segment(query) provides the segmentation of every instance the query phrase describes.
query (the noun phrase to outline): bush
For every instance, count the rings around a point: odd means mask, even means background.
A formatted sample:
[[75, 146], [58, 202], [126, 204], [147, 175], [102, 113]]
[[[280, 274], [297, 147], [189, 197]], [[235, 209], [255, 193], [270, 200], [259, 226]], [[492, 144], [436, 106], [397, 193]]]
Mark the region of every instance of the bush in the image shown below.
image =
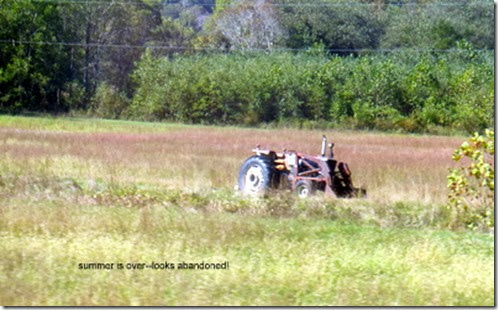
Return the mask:
[[494, 167], [492, 163], [494, 156], [494, 130], [486, 130], [484, 136], [480, 136], [477, 132], [468, 142], [465, 142], [453, 153], [453, 161], [459, 161], [466, 157], [470, 161], [465, 166], [453, 169], [448, 176], [449, 200], [449, 207], [455, 211], [457, 221], [463, 223], [470, 228], [488, 229], [494, 227]]
[[124, 112], [128, 105], [128, 98], [123, 94], [119, 92], [116, 88], [105, 83], [101, 83], [98, 87], [94, 96], [92, 99], [92, 106], [91, 113], [98, 117], [116, 119], [122, 117]]

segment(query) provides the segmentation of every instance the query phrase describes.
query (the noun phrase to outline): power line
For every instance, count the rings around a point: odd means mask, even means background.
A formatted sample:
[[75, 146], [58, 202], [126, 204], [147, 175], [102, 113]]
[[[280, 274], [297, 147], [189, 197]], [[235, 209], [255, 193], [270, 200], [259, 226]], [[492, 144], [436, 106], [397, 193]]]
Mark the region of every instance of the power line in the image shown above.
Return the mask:
[[16, 40], [10, 39], [0, 39], [0, 43], [7, 44], [19, 45], [23, 44], [36, 45], [50, 45], [61, 46], [84, 47], [112, 48], [137, 49], [147, 48], [158, 49], [180, 49], [187, 50], [191, 48], [187, 47], [176, 46], [154, 45], [140, 45], [118, 44], [90, 43], [72, 42], [43, 41]]
[[[377, 6], [380, 4], [374, 3], [354, 2], [339, 1], [335, 2], [302, 2], [272, 3], [267, 3], [267, 5], [281, 7], [327, 7], [336, 6], [340, 7], [345, 6]], [[109, 1], [95, 0], [21, 0], [19, 1], [32, 2], [36, 2], [58, 4], [87, 4], [110, 5], [114, 4], [137, 5], [150, 5], [141, 1], [113, 0]], [[471, 2], [439, 2], [425, 3], [405, 2], [383, 3], [379, 5], [384, 6], [397, 6], [399, 7], [406, 6], [410, 7], [415, 6], [445, 6], [449, 7], [454, 6], [463, 6], [494, 5], [494, 2], [478, 1], [473, 1]], [[196, 5], [207, 6], [228, 7], [235, 6], [239, 3], [217, 3], [213, 2], [198, 2], [191, 5], [192, 6]], [[182, 3], [165, 2], [167, 3], [157, 3], [163, 6], [176, 5], [184, 6]]]
[[37, 2], [41, 3], [60, 4], [88, 4], [109, 5], [119, 4], [134, 5], [149, 5], [146, 3], [137, 1], [115, 0], [108, 1], [94, 0], [19, 0], [17, 1], [26, 2]]
[[[108, 48], [127, 49], [151, 49], [168, 50], [201, 51], [223, 51], [227, 52], [231, 50], [220, 47], [212, 47], [196, 48], [184, 46], [173, 46], [153, 44], [136, 45], [122, 44], [87, 43], [75, 42], [64, 42], [42, 41], [16, 40], [10, 39], [0, 39], [0, 43], [5, 44], [20, 45], [24, 44], [31, 45], [46, 45], [59, 46], [82, 47]], [[383, 49], [355, 48], [347, 49], [323, 49], [326, 51], [336, 53], [351, 53], [374, 52], [380, 53], [403, 52], [426, 52], [443, 53], [464, 52], [469, 50], [463, 49], [440, 49], [418, 48]], [[305, 51], [312, 51], [312, 48], [288, 48], [283, 47], [275, 49], [253, 48], [244, 49], [239, 51], [258, 52], [282, 52]], [[476, 52], [495, 51], [492, 49], [477, 49], [475, 50], [471, 50]]]

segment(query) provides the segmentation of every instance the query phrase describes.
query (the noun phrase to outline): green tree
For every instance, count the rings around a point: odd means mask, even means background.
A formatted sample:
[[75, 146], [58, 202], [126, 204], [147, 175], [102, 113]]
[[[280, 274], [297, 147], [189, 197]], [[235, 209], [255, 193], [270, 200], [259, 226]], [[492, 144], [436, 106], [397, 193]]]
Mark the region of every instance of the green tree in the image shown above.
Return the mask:
[[449, 49], [458, 48], [457, 43], [462, 40], [466, 40], [479, 49], [494, 49], [494, 23], [493, 6], [492, 2], [459, 0], [446, 3], [435, 1], [417, 1], [386, 6], [386, 12], [387, 22], [384, 35], [381, 41], [382, 48], [406, 48], [429, 49]]
[[71, 68], [71, 60], [67, 47], [53, 42], [65, 41], [66, 37], [61, 30], [65, 26], [56, 6], [50, 3], [13, 0], [11, 1], [2, 1], [2, 8], [0, 12], [0, 37], [4, 40], [0, 44], [0, 87], [2, 91], [0, 95], [0, 112], [42, 111], [57, 112], [67, 110], [68, 106], [64, 99], [65, 84], [73, 78], [73, 72]]
[[131, 95], [132, 86], [129, 76], [134, 67], [136, 62], [145, 49], [141, 47], [151, 39], [151, 32], [160, 22], [160, 2], [155, 0], [145, 1], [117, 1], [106, 0], [102, 1], [74, 2], [66, 5], [60, 5], [61, 16], [65, 19], [65, 32], [71, 35], [70, 41], [81, 43], [72, 48], [73, 60], [81, 82], [85, 90], [84, 100], [78, 108], [89, 108], [91, 99], [100, 83], [104, 82], [115, 87], [119, 90]]
[[2, 2], [0, 13], [0, 36], [3, 41], [0, 46], [0, 86], [2, 90], [0, 97], [0, 110], [4, 112], [38, 111], [59, 112], [71, 109], [86, 109], [90, 107], [90, 102], [99, 84], [105, 82], [130, 96], [133, 90], [129, 76], [144, 49], [140, 47], [150, 40], [151, 31], [160, 21], [160, 2], [155, 0], [133, 1], [74, 1], [70, 2], [48, 1], [13, 0]]
[[331, 1], [321, 1], [316, 3], [304, 4], [302, 2], [293, 0], [276, 0], [278, 11], [278, 18], [287, 33], [287, 38], [285, 45], [290, 48], [294, 48], [298, 49], [311, 47], [315, 44], [320, 42], [325, 45], [326, 49], [330, 49], [339, 50], [334, 53], [343, 54], [352, 54], [350, 50], [359, 49], [372, 49], [377, 48], [381, 37], [383, 35], [384, 21], [377, 6], [369, 4], [358, 3], [354, 4], [339, 1], [335, 2]]

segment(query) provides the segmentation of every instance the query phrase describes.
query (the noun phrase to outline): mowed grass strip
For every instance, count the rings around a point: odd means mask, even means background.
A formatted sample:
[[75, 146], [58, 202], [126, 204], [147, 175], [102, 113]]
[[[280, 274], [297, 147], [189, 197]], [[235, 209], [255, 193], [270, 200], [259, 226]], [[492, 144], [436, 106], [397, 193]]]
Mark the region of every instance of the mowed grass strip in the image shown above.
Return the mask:
[[[8, 206], [3, 205], [0, 229], [0, 301], [5, 305], [462, 305], [493, 306], [493, 236], [468, 232], [462, 233], [444, 231], [378, 228], [324, 220], [264, 218], [217, 213], [197, 214], [159, 206], [137, 209], [120, 207], [106, 208], [40, 202], [36, 203], [13, 199]], [[78, 270], [78, 264], [91, 262], [123, 263], [153, 262], [230, 262], [229, 270]], [[32, 209], [36, 209], [37, 223], [20, 220], [30, 216]]]
[[[119, 133], [132, 132], [136, 133], [149, 132], [159, 132], [168, 131], [177, 128], [184, 128], [188, 126], [178, 123], [167, 123], [115, 120], [106, 119], [74, 117], [34, 116], [18, 116], [0, 115], [0, 127], [5, 128], [12, 128], [35, 131], [46, 130], [50, 131], [67, 132], [93, 133], [106, 132], [115, 132]], [[190, 125], [187, 127], [195, 127], [195, 125]]]

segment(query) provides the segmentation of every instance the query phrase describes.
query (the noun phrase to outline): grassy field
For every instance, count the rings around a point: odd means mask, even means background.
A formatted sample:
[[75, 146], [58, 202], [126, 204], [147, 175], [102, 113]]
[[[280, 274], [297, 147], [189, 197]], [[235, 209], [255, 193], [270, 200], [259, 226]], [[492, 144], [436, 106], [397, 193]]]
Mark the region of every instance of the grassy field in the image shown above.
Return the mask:
[[[284, 148], [313, 153], [319, 152], [322, 131], [245, 129], [230, 127], [208, 127], [171, 124], [60, 118], [35, 118], [0, 116], [0, 294], [0, 304], [7, 305], [375, 305], [494, 305], [494, 238], [492, 234], [467, 231], [452, 218], [452, 212], [446, 208], [446, 174], [452, 165], [451, 152], [464, 141], [464, 137], [414, 136], [360, 132], [330, 131], [324, 133], [336, 144], [336, 157], [349, 163], [355, 184], [366, 186], [369, 196], [364, 199], [338, 200], [320, 196], [304, 201], [286, 192], [259, 199], [243, 198], [233, 190], [240, 165], [256, 144], [278, 150]], [[159, 270], [145, 269], [79, 270], [78, 263], [145, 263], [166, 261], [176, 264], [183, 262], [229, 262], [229, 270]]]

